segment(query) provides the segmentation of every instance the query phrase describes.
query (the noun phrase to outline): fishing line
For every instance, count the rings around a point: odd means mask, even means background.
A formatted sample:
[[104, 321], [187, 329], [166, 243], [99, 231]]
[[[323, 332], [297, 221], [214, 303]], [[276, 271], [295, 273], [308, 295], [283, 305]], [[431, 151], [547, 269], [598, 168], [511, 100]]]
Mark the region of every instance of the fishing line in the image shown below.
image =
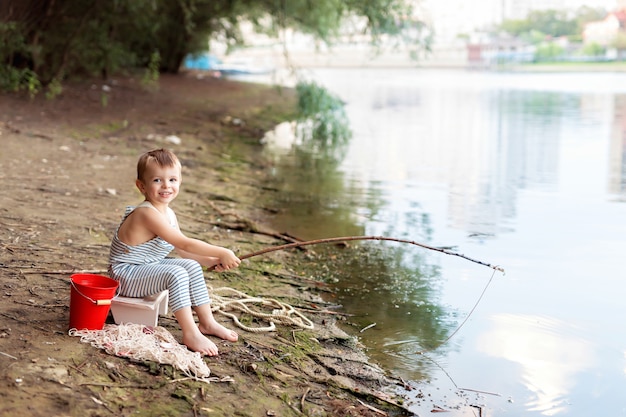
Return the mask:
[[343, 237], [326, 238], [308, 241], [298, 242], [275, 246], [267, 248], [240, 256], [238, 257], [242, 260], [255, 256], [275, 251], [304, 246], [319, 244], [351, 241], [360, 240], [367, 240], [390, 241], [415, 245], [423, 248], [443, 253], [447, 255], [456, 256], [493, 269], [491, 277], [469, 313], [463, 321], [444, 341], [435, 347], [421, 351], [416, 352], [416, 354], [422, 354], [436, 349], [447, 343], [461, 328], [468, 320], [479, 304], [491, 283], [497, 270], [504, 274], [504, 269], [499, 266], [480, 261], [450, 250], [444, 247], [436, 247], [410, 240], [380, 236], [349, 236]]
[[[469, 319], [477, 308], [494, 278], [496, 270], [505, 273], [502, 267], [480, 261], [450, 250], [444, 247], [435, 247], [410, 240], [379, 236], [349, 236], [343, 237], [327, 238], [301, 242], [297, 242], [271, 247], [254, 252], [239, 256], [241, 260], [267, 253], [280, 250], [317, 244], [341, 242], [360, 240], [368, 240], [391, 241], [410, 244], [449, 255], [456, 256], [493, 269], [491, 276], [474, 305], [465, 318], [455, 330], [443, 341], [435, 347], [416, 352], [416, 354], [422, 355], [426, 358], [434, 363], [446, 374], [457, 390], [466, 390], [458, 387], [456, 383], [446, 370], [444, 369], [434, 360], [424, 354], [434, 350], [449, 342], [450, 339], [456, 335]], [[479, 409], [479, 416], [482, 416], [482, 406]], [[477, 412], [471, 410], [475, 417]], [[465, 399], [467, 406], [467, 400]]]
[[494, 269], [491, 276], [474, 305], [468, 314], [458, 327], [443, 341], [435, 347], [416, 352], [416, 354], [424, 355], [427, 352], [433, 351], [445, 344], [458, 332], [469, 319], [479, 304], [491, 283], [495, 275], [496, 269]]
[[[437, 362], [433, 359], [427, 356], [425, 358], [432, 362], [436, 366], [440, 369], [451, 382], [454, 386], [457, 391], [467, 391], [476, 392], [482, 394], [488, 394], [492, 395], [501, 396], [498, 394], [484, 391], [476, 390], [465, 388], [460, 388], [456, 383], [450, 374]], [[456, 392], [456, 395], [464, 401], [464, 405], [470, 407], [478, 408], [479, 412], [478, 416], [477, 416], [476, 411], [472, 409], [470, 410], [475, 417], [480, 417], [482, 416], [482, 407], [470, 404], [468, 398], [463, 396]], [[445, 412], [451, 410], [445, 410], [434, 411], [430, 412]]]
[[[494, 278], [496, 269], [495, 268], [489, 280], [485, 286], [478, 299], [464, 320], [447, 338], [435, 347], [416, 352], [416, 354], [422, 355], [425, 358], [437, 366], [449, 379], [458, 391], [470, 391], [485, 394], [500, 396], [500, 394], [496, 393], [465, 388], [460, 388], [452, 377], [439, 363], [429, 356], [425, 355], [428, 352], [434, 351], [449, 341], [463, 326], [468, 320], [480, 302]], [[466, 405], [470, 407], [474, 407], [479, 409], [478, 416], [476, 414], [475, 410], [471, 410], [472, 414], [478, 417], [482, 416], [482, 407], [470, 404], [467, 398], [461, 396], [464, 400]]]

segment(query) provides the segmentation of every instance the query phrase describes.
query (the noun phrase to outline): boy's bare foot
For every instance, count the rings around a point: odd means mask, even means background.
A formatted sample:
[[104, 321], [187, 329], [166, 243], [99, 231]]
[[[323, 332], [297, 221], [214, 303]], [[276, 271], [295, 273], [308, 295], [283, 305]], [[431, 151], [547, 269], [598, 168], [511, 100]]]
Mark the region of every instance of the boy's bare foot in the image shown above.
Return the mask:
[[202, 355], [213, 356], [219, 355], [218, 349], [216, 345], [210, 340], [199, 332], [191, 335], [187, 335], [183, 334], [183, 342], [190, 350], [201, 353]]
[[203, 334], [215, 336], [227, 341], [236, 342], [238, 339], [238, 335], [236, 332], [225, 327], [213, 319], [207, 324], [200, 324], [199, 329]]

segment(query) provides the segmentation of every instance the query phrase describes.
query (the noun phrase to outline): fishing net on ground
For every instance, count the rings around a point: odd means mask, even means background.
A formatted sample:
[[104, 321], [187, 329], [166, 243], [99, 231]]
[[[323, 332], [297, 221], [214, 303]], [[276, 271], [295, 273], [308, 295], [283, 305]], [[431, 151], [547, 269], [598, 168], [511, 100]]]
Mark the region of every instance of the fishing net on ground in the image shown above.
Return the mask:
[[71, 329], [68, 334], [82, 338], [80, 342], [89, 343], [95, 347], [103, 350], [107, 353], [115, 356], [131, 358], [140, 361], [150, 361], [174, 366], [190, 378], [210, 382], [210, 369], [203, 359], [200, 353], [188, 350], [186, 346], [179, 344], [171, 333], [162, 327], [152, 327], [136, 324], [128, 323], [118, 325], [106, 324], [102, 330], [83, 330]]

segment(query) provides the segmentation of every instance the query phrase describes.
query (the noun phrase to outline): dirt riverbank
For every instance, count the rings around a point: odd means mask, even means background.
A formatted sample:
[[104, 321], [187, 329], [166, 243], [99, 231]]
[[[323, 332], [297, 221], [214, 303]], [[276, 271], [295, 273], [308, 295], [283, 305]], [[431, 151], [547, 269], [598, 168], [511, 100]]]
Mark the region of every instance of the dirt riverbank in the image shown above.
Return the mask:
[[[295, 102], [293, 91], [213, 79], [202, 79], [181, 75], [161, 78], [159, 90], [144, 88], [139, 81], [89, 82], [67, 86], [56, 100], [0, 95], [0, 176], [3, 186], [0, 208], [0, 416], [355, 416], [408, 415], [400, 399], [388, 393], [399, 381], [368, 362], [355, 339], [338, 330], [334, 324], [338, 317], [318, 296], [325, 283], [318, 282], [312, 272], [298, 268], [299, 251], [282, 251], [247, 260], [237, 271], [221, 274], [206, 272], [207, 284], [214, 288], [227, 286], [254, 296], [279, 299], [294, 306], [315, 323], [314, 331], [280, 324], [275, 332], [252, 333], [237, 328], [231, 320], [218, 314], [218, 319], [241, 334], [237, 343], [218, 342], [220, 357], [204, 359], [216, 381], [209, 383], [191, 380], [170, 366], [109, 355], [68, 335], [70, 276], [75, 271], [105, 272], [110, 239], [126, 205], [139, 203], [140, 197], [133, 184], [136, 158], [143, 151], [162, 146], [173, 149], [184, 163], [182, 190], [174, 206], [185, 234], [234, 249], [239, 255], [286, 242], [277, 231], [267, 230], [264, 221], [275, 208], [260, 206], [261, 194], [279, 192], [262, 187], [262, 179], [270, 164], [261, 158], [258, 143], [264, 132], [293, 113]], [[179, 327], [171, 315], [160, 319], [159, 324], [180, 340]], [[268, 325], [251, 317], [241, 317], [248, 326]]]

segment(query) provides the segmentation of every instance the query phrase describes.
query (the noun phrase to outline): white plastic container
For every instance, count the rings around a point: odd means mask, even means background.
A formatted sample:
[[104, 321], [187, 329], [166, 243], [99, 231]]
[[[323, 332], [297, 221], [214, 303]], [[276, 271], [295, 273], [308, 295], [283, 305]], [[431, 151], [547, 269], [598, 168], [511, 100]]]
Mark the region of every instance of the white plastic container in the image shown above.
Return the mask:
[[165, 291], [149, 296], [142, 298], [136, 298], [117, 296], [112, 299], [111, 304], [111, 311], [116, 324], [127, 323], [142, 324], [148, 326], [158, 326], [158, 316], [167, 314], [168, 308], [168, 302], [169, 298], [167, 289]]

